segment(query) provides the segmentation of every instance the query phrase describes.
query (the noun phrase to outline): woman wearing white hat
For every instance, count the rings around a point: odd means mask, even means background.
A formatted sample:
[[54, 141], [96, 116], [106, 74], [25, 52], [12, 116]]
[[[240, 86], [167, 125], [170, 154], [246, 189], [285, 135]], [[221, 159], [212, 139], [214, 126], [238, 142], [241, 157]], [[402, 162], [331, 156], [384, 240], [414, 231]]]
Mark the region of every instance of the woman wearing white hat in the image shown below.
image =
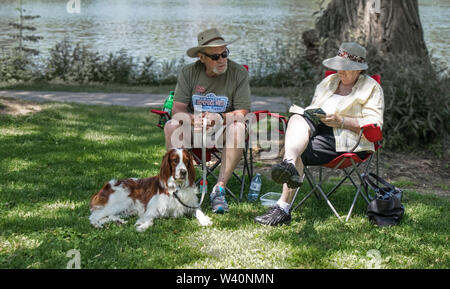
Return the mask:
[[[291, 106], [289, 120], [285, 138], [285, 151], [283, 162], [272, 167], [272, 179], [276, 182], [283, 184], [282, 196], [274, 207], [270, 208], [266, 214], [255, 218], [256, 222], [267, 225], [289, 224], [291, 219], [290, 209], [295, 190], [302, 185], [304, 165], [324, 165], [343, 153], [350, 151], [357, 142], [359, 138], [360, 127], [369, 124], [376, 124], [381, 127], [383, 123], [384, 99], [382, 88], [373, 78], [361, 73], [369, 67], [365, 61], [366, 55], [366, 49], [357, 43], [343, 43], [340, 47], [337, 56], [323, 61], [323, 65], [338, 72], [327, 77], [317, 86], [311, 105], [304, 109], [295, 105]], [[363, 138], [354, 151], [361, 157], [374, 150], [374, 144]], [[320, 108], [327, 115], [319, 116], [321, 121], [315, 121], [311, 115], [304, 112]]]

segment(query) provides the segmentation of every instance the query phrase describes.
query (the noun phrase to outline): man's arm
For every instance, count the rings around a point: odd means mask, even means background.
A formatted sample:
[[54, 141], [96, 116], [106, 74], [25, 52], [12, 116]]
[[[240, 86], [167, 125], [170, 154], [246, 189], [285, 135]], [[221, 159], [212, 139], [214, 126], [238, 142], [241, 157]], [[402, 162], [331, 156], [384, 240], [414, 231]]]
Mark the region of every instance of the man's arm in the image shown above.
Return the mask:
[[181, 102], [174, 101], [173, 104], [172, 111], [172, 115], [173, 115], [180, 112], [188, 113], [187, 106], [189, 105]]
[[228, 116], [228, 118], [239, 119], [237, 118], [240, 114], [241, 115], [245, 117], [249, 112], [249, 110], [245, 109], [239, 109], [227, 113], [223, 113], [222, 115], [224, 119], [224, 124], [226, 124], [226, 120]]

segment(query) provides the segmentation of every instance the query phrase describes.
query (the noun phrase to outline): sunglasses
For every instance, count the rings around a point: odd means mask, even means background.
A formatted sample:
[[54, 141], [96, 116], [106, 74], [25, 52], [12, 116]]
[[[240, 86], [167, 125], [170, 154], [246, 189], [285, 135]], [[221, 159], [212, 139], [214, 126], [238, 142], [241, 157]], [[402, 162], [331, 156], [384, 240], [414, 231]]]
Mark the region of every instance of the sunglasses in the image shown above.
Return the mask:
[[226, 50], [220, 54], [213, 54], [211, 55], [201, 51], [199, 52], [206, 56], [210, 58], [211, 60], [215, 61], [219, 60], [220, 57], [224, 58], [224, 59], [228, 57], [230, 53], [230, 52], [227, 47]]

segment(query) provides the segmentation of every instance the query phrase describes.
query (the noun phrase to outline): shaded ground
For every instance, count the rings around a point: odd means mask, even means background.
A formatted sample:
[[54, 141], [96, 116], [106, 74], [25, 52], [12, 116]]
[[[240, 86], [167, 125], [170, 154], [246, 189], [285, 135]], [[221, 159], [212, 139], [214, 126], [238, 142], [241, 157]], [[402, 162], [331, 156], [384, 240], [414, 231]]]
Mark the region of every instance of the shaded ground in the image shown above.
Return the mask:
[[[381, 149], [380, 154], [379, 168], [381, 177], [388, 181], [393, 183], [399, 188], [413, 190], [425, 194], [433, 194], [450, 197], [450, 147], [446, 152], [442, 157], [432, 153], [423, 153], [419, 154], [415, 152], [394, 152]], [[270, 178], [270, 169], [271, 165], [281, 162], [281, 157], [270, 160], [262, 160], [259, 156], [259, 151], [254, 151], [254, 159], [256, 163], [255, 170]], [[339, 176], [340, 172], [334, 172], [327, 168], [324, 172], [324, 178], [328, 178], [332, 176]], [[375, 173], [375, 166], [373, 165], [370, 170]], [[279, 156], [282, 156], [282, 151]]]
[[25, 115], [41, 111], [41, 105], [40, 105], [36, 103], [8, 98], [0, 98], [0, 114], [6, 114], [16, 116]]
[[[290, 226], [267, 227], [254, 223], [254, 217], [266, 212], [267, 208], [258, 203], [236, 202], [229, 198], [230, 210], [229, 214], [213, 214], [207, 197], [202, 209], [213, 220], [214, 226], [201, 228], [195, 218], [158, 219], [148, 232], [137, 234], [134, 225], [138, 217], [131, 217], [125, 225], [112, 223], [99, 230], [89, 224], [89, 198], [110, 178], [143, 177], [156, 174], [160, 167], [161, 157], [164, 152], [162, 131], [156, 127], [157, 117], [148, 113], [148, 109], [119, 106], [91, 106], [75, 104], [50, 103], [42, 105], [40, 112], [21, 117], [0, 115], [0, 173], [2, 180], [0, 187], [0, 268], [62, 269], [72, 264], [73, 256], [67, 255], [74, 249], [80, 252], [82, 269], [107, 268], [192, 268], [252, 268], [256, 269], [271, 268], [412, 268], [450, 268], [450, 253], [448, 249], [450, 214], [450, 200], [446, 197], [408, 191], [405, 198], [405, 215], [400, 226], [379, 229], [368, 221], [364, 202], [357, 202], [352, 218], [348, 223], [341, 223], [321, 201], [310, 200], [307, 205], [293, 214]], [[333, 203], [340, 214], [346, 214], [353, 197], [353, 188], [344, 185], [341, 192], [333, 197]], [[264, 178], [263, 192], [276, 191], [281, 186]], [[257, 162], [254, 169], [261, 170], [267, 167], [263, 162]], [[239, 189], [238, 181], [231, 181], [230, 186], [233, 191]], [[373, 253], [377, 252], [375, 265]], [[4, 111], [7, 105], [2, 101]]]
[[[382, 150], [380, 156], [380, 175], [387, 180], [393, 182], [399, 187], [406, 189], [411, 189], [421, 193], [427, 194], [431, 193], [443, 196], [450, 196], [450, 166], [449, 162], [450, 148], [447, 148], [446, 152], [441, 158], [434, 154], [418, 154], [415, 152], [391, 152], [386, 150]], [[42, 108], [41, 104], [24, 100], [0, 97], [0, 114], [5, 114], [17, 116], [39, 112]], [[263, 174], [270, 179], [270, 166], [281, 161], [281, 157], [269, 160], [262, 160], [259, 156], [261, 151], [254, 150], [255, 171]], [[330, 177], [331, 173], [329, 169], [325, 173], [325, 178]], [[282, 141], [279, 146], [282, 147]]]

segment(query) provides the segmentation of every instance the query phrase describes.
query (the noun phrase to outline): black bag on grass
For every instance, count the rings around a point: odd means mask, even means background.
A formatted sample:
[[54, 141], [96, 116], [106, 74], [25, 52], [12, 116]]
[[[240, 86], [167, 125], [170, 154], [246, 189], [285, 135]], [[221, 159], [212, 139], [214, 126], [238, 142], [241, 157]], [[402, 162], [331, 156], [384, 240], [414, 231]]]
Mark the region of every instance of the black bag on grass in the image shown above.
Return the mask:
[[[400, 222], [404, 214], [404, 206], [401, 204], [403, 191], [389, 183], [375, 174], [371, 173], [363, 177], [366, 186], [370, 186], [375, 192], [375, 196], [368, 205], [367, 213], [370, 221], [374, 223], [380, 227], [396, 225]], [[371, 178], [377, 180], [384, 187], [380, 187], [373, 182]]]

